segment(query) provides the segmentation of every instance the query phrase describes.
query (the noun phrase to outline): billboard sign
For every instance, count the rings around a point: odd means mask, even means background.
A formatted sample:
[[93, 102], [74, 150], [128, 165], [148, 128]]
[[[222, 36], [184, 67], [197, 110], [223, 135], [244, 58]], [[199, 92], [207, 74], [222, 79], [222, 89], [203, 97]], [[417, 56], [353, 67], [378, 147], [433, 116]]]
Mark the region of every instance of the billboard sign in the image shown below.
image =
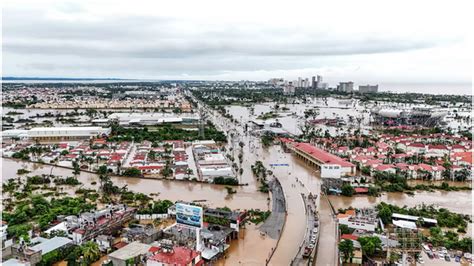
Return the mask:
[[183, 225], [196, 228], [202, 228], [203, 220], [203, 211], [202, 207], [184, 204], [182, 203], [177, 203], [176, 206], [176, 217], [177, 223]]

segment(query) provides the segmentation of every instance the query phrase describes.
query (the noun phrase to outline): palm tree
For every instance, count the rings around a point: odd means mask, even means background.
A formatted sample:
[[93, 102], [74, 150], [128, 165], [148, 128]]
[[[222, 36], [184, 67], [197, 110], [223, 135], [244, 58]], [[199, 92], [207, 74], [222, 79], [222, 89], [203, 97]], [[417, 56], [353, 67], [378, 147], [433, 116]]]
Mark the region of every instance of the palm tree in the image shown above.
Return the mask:
[[354, 255], [353, 250], [354, 252], [354, 248], [353, 243], [351, 240], [344, 239], [346, 240], [341, 241], [338, 246], [341, 253], [342, 252], [344, 255], [344, 260], [345, 262], [350, 261], [350, 260]]
[[191, 174], [193, 174], [193, 170], [191, 168], [187, 168], [186, 170], [186, 174], [188, 177], [189, 180]]
[[85, 263], [89, 265], [90, 264], [93, 262], [97, 261], [100, 258], [101, 254], [97, 243], [90, 241], [86, 243], [81, 247], [81, 248], [84, 260]]

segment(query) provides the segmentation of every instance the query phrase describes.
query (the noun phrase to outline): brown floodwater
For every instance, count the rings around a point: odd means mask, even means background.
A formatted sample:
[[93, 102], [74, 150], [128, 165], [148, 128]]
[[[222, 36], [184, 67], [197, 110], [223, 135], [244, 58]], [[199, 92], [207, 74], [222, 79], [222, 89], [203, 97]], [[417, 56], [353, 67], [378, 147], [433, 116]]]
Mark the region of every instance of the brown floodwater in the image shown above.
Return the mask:
[[403, 193], [384, 193], [381, 197], [361, 196], [348, 197], [332, 195], [328, 196], [335, 209], [344, 208], [351, 206], [355, 208], [361, 208], [374, 206], [379, 203], [383, 202], [400, 206], [406, 206], [411, 207], [422, 204], [433, 204], [438, 207], [442, 207], [454, 212], [472, 215], [472, 196], [471, 191], [433, 191], [435, 192], [418, 191], [413, 196]]
[[[279, 243], [269, 265], [288, 265], [295, 256], [304, 236], [306, 221], [304, 205], [300, 193], [320, 194], [320, 178], [317, 172], [292, 155], [285, 153], [277, 146], [263, 148], [256, 137], [245, 136], [242, 127], [237, 127], [218, 115], [212, 119], [218, 127], [227, 132], [238, 134], [234, 139], [229, 138], [228, 148], [233, 146], [233, 152], [227, 151], [234, 156], [238, 165], [244, 169], [243, 174], [238, 176], [240, 183], [245, 183], [249, 185], [236, 188], [237, 194], [228, 195], [225, 187], [208, 184], [121, 177], [112, 177], [113, 182], [119, 186], [127, 185], [130, 190], [147, 194], [156, 193], [163, 199], [192, 201], [197, 200], [206, 200], [205, 204], [212, 207], [226, 206], [233, 209], [267, 209], [271, 208], [266, 194], [257, 191], [259, 185], [249, 168], [257, 160], [261, 160], [268, 169], [272, 170], [282, 185], [287, 200], [288, 215]], [[399, 205], [413, 206], [424, 202], [428, 204], [432, 203], [456, 212], [472, 214], [472, 206], [471, 191], [449, 192], [417, 192], [413, 197], [403, 193], [385, 193], [379, 198], [360, 196], [350, 198], [339, 196], [328, 196], [335, 208], [360, 207], [371, 207], [382, 201]], [[257, 226], [250, 225], [240, 233], [240, 239], [232, 243], [226, 258], [219, 261], [219, 265], [263, 265], [278, 241], [269, 237], [261, 236]], [[335, 225], [328, 203], [324, 200], [320, 201], [318, 196], [317, 203], [321, 221], [320, 236], [316, 265], [335, 265], [336, 240]], [[68, 176], [72, 175], [72, 170], [6, 159], [2, 159], [2, 180], [15, 177], [17, 169], [24, 168], [34, 171], [30, 174], [50, 174]], [[247, 107], [235, 106], [229, 107], [229, 111], [237, 120], [245, 122], [261, 113], [271, 111], [272, 104], [264, 104], [255, 106], [255, 114], [251, 115]], [[348, 116], [354, 110], [322, 108], [320, 117]], [[89, 173], [81, 173], [78, 178], [86, 188], [98, 188], [90, 183], [98, 180], [97, 175]], [[290, 116], [279, 118], [285, 129], [291, 132], [297, 132], [297, 119]], [[287, 105], [291, 110], [301, 115], [306, 105]], [[241, 149], [238, 143], [242, 140], [245, 144], [243, 148], [244, 160], [241, 166], [237, 159]], [[270, 164], [288, 164], [288, 166], [269, 167]], [[330, 100], [330, 105], [338, 105], [334, 101]], [[321, 105], [318, 101], [315, 105]]]
[[217, 265], [236, 265], [240, 264], [245, 265], [265, 265], [266, 260], [270, 257], [271, 250], [276, 244], [277, 240], [266, 236], [262, 236], [256, 225], [250, 224], [240, 231], [238, 240], [233, 240], [227, 254], [225, 259], [220, 259], [217, 263]]
[[[215, 185], [211, 184], [195, 183], [180, 181], [145, 179], [124, 177], [111, 177], [114, 184], [120, 187], [125, 185], [132, 191], [148, 194], [153, 193], [159, 193], [159, 198], [164, 199], [168, 199], [173, 201], [180, 200], [188, 201], [203, 200], [203, 203], [211, 207], [221, 207], [226, 206], [233, 209], [247, 209], [254, 208], [268, 209], [267, 196], [263, 193], [249, 192], [248, 188], [242, 187], [236, 187], [237, 193], [229, 196], [224, 186]], [[72, 176], [72, 170], [53, 166], [24, 162], [10, 159], [2, 158], [2, 180], [4, 181], [10, 178], [15, 178], [17, 170], [23, 168], [27, 169], [32, 172], [27, 175], [46, 174], [51, 174], [61, 176]], [[83, 188], [90, 188], [97, 189], [98, 185], [91, 185], [94, 181], [98, 183], [98, 178], [97, 174], [81, 172], [77, 179], [83, 183]]]

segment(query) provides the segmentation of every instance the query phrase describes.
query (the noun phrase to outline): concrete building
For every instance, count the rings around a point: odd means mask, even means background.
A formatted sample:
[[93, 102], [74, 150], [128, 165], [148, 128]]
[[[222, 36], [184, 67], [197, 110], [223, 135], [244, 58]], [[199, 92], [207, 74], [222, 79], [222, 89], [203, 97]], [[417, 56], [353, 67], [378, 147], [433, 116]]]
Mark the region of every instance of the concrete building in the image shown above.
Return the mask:
[[235, 174], [230, 164], [227, 160], [223, 153], [221, 153], [219, 149], [216, 145], [214, 141], [198, 141], [193, 143], [192, 152], [193, 150], [193, 155], [200, 179], [204, 181], [213, 181], [215, 177], [235, 177]]
[[289, 83], [284, 85], [286, 86], [283, 87], [283, 93], [286, 95], [293, 95], [295, 92], [295, 85], [294, 87], [293, 82], [289, 81], [291, 82], [287, 82]]
[[353, 91], [354, 83], [351, 81], [347, 82], [340, 82], [339, 85], [338, 85], [336, 90], [338, 91], [345, 92], [351, 92]]
[[336, 164], [325, 164], [321, 166], [321, 177], [324, 178], [340, 178], [341, 176], [341, 166]]
[[111, 128], [93, 127], [52, 127], [50, 128], [34, 128], [30, 129], [27, 133], [28, 137], [32, 140], [40, 142], [59, 142], [68, 140], [89, 139], [97, 137], [108, 136], [111, 132]]
[[108, 121], [117, 121], [121, 125], [127, 126], [134, 125], [140, 125], [145, 126], [149, 125], [170, 124], [170, 123], [177, 124], [195, 124], [199, 122], [199, 117], [188, 114], [184, 116], [182, 115], [170, 114], [156, 113], [144, 112], [139, 113], [114, 113], [108, 116]]
[[359, 92], [362, 93], [374, 93], [378, 92], [378, 85], [362, 85], [360, 86], [359, 87]]
[[153, 246], [135, 241], [119, 249], [108, 255], [108, 257], [111, 261], [114, 266], [138, 265], [139, 263], [143, 263], [143, 256], [148, 253], [149, 249]]
[[[351, 175], [355, 174], [355, 165], [337, 156], [327, 152], [312, 145], [308, 143], [299, 143], [295, 142], [290, 145], [290, 147], [295, 153], [297, 155], [302, 158], [309, 163], [321, 169], [321, 175], [325, 174], [325, 177], [337, 177], [339, 169], [330, 169], [329, 167], [340, 166], [340, 175]], [[324, 167], [328, 167], [325, 170]]]
[[339, 224], [343, 224], [348, 226], [349, 228], [359, 230], [363, 230], [369, 232], [375, 232], [375, 229], [378, 227], [379, 219], [377, 216], [378, 212], [374, 209], [367, 208], [369, 209], [362, 209], [348, 210], [344, 213], [338, 214], [337, 217]]

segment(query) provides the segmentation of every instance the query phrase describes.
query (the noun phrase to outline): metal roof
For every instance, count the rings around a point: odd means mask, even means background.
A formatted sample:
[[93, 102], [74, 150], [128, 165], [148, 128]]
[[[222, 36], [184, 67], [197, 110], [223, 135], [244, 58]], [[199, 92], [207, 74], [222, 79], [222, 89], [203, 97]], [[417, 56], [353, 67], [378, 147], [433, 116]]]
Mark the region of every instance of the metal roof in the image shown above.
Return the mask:
[[[419, 216], [406, 215], [397, 213], [393, 213], [392, 216], [392, 218], [399, 219], [414, 221], [416, 222], [420, 217]], [[422, 218], [424, 222], [428, 223], [437, 224], [437, 220], [435, 219], [421, 217]]]
[[68, 244], [72, 243], [72, 240], [68, 238], [64, 237], [54, 237], [34, 246], [29, 248], [35, 251], [42, 251], [42, 255], [44, 255], [48, 253], [64, 246]]

